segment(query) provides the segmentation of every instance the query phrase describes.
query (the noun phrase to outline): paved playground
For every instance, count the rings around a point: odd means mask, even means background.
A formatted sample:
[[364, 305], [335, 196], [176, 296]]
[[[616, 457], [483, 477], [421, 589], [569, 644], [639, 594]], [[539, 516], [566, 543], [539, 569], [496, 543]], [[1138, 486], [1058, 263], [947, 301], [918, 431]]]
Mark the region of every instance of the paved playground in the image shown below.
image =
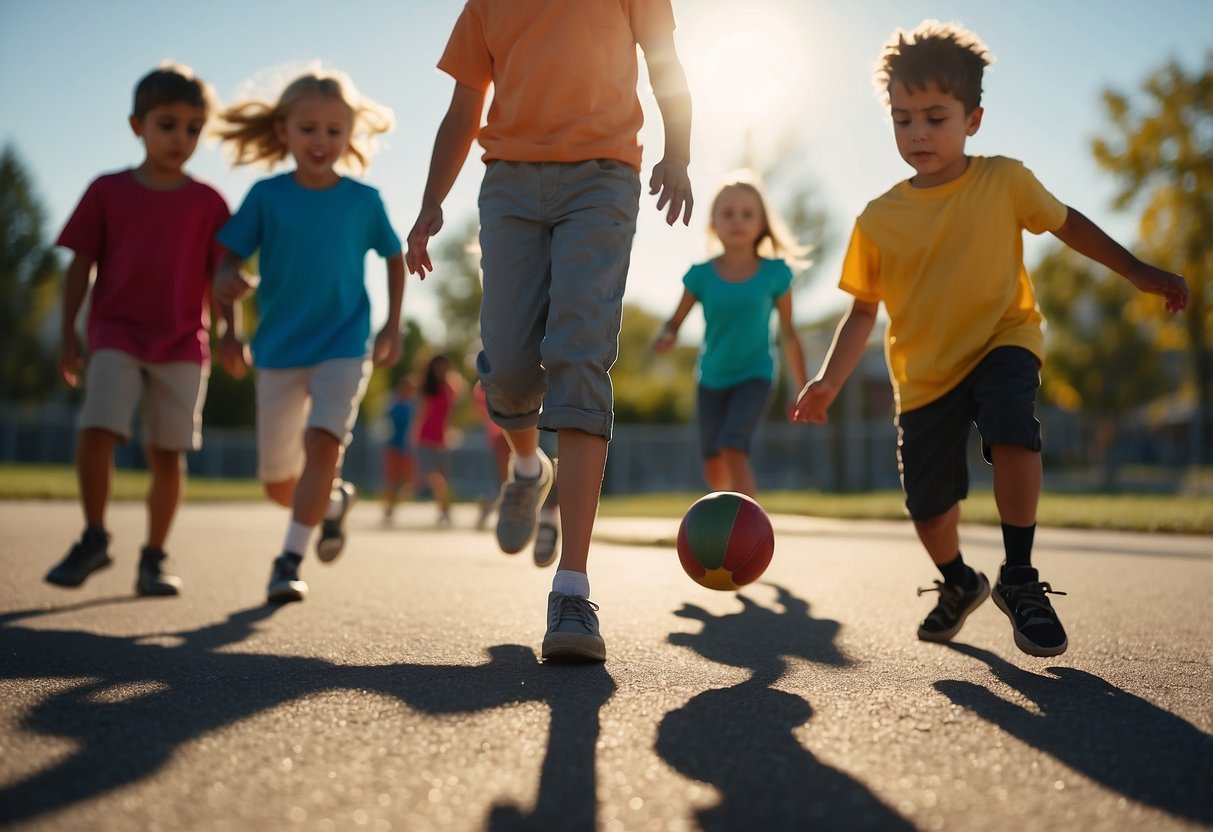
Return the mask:
[[[187, 584], [178, 599], [140, 599], [131, 592], [145, 514], [140, 504], [119, 504], [110, 511], [116, 565], [73, 592], [40, 580], [80, 528], [75, 503], [1, 503], [0, 662], [0, 828], [27, 830], [603, 830], [1173, 830], [1213, 828], [1213, 542], [1210, 538], [1040, 530], [1036, 555], [1045, 579], [1069, 595], [1053, 599], [1070, 633], [1070, 651], [1057, 659], [1033, 659], [1015, 649], [1007, 620], [990, 603], [977, 610], [952, 646], [918, 643], [913, 633], [935, 596], [914, 596], [936, 576], [906, 523], [830, 521], [776, 516], [776, 558], [760, 582], [737, 595], [701, 589], [682, 573], [671, 548], [676, 522], [602, 519], [590, 571], [610, 657], [605, 665], [547, 666], [537, 660], [551, 572], [497, 551], [490, 533], [473, 530], [474, 508], [464, 507], [452, 530], [433, 527], [431, 506], [407, 505], [393, 528], [380, 525], [377, 506], [360, 503], [350, 517], [351, 546], [333, 566], [304, 561], [310, 599], [282, 607], [264, 606], [264, 585], [283, 532], [282, 512], [264, 504], [184, 505], [172, 538], [172, 568]], [[964, 528], [966, 560], [991, 573], [1001, 556], [997, 529]]]

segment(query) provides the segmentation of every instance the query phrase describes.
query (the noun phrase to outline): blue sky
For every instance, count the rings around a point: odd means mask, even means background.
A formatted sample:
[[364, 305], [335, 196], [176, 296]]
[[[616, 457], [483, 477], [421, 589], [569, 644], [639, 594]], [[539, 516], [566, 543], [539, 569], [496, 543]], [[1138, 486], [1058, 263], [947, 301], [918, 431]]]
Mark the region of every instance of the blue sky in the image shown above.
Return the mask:
[[[1161, 0], [1150, 4], [1120, 0], [978, 0], [923, 2], [916, 0], [674, 0], [678, 43], [696, 105], [691, 172], [699, 206], [690, 228], [667, 228], [646, 196], [633, 254], [627, 299], [664, 315], [678, 302], [684, 269], [705, 256], [707, 206], [719, 178], [737, 165], [748, 133], [761, 160], [786, 136], [796, 137], [795, 162], [769, 187], [776, 200], [807, 182], [831, 220], [835, 247], [824, 253], [814, 283], [796, 292], [796, 318], [805, 321], [840, 311], [847, 300], [834, 286], [839, 256], [855, 214], [909, 171], [896, 155], [888, 115], [874, 94], [870, 73], [881, 44], [895, 28], [912, 28], [925, 18], [957, 21], [978, 32], [997, 60], [986, 76], [984, 127], [969, 143], [970, 153], [1022, 158], [1056, 196], [1086, 213], [1129, 246], [1136, 223], [1109, 208], [1114, 183], [1092, 161], [1089, 143], [1105, 124], [1099, 97], [1104, 88], [1136, 91], [1147, 74], [1173, 58], [1195, 70], [1213, 45], [1213, 28], [1206, 0]], [[463, 3], [459, 0], [355, 0], [342, 4], [309, 0], [213, 0], [205, 4], [160, 0], [0, 0], [0, 142], [12, 143], [29, 167], [47, 212], [47, 235], [56, 235], [91, 177], [140, 162], [142, 150], [126, 125], [132, 87], [139, 77], [165, 58], [189, 64], [230, 103], [254, 80], [263, 83], [314, 60], [349, 73], [363, 93], [392, 108], [398, 121], [365, 179], [380, 189], [401, 238], [415, 219], [436, 128], [450, 97], [453, 82], [433, 68]], [[220, 149], [201, 145], [188, 169], [223, 192], [234, 209], [263, 169], [230, 170]], [[445, 206], [449, 230], [473, 216], [482, 167], [476, 147]], [[413, 278], [406, 289], [406, 316], [433, 320], [432, 281], [442, 280], [441, 270], [421, 285]], [[656, 108], [645, 92], [645, 179], [659, 155], [662, 140]], [[378, 315], [382, 315], [382, 268], [373, 260], [367, 274]], [[1029, 241], [1029, 261], [1041, 246]]]

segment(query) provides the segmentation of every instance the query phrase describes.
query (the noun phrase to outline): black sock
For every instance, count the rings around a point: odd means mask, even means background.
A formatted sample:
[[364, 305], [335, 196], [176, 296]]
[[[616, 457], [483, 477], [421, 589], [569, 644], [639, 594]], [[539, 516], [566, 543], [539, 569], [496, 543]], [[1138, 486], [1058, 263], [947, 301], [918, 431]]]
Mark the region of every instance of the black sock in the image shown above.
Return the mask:
[[1025, 527], [1013, 526], [1003, 523], [1001, 526], [1006, 558], [1004, 567], [1031, 567], [1031, 557], [1034, 539], [1035, 524]]
[[944, 579], [945, 583], [954, 586], [961, 586], [967, 589], [972, 589], [976, 584], [976, 573], [963, 562], [962, 554], [958, 552], [953, 560], [937, 566]]

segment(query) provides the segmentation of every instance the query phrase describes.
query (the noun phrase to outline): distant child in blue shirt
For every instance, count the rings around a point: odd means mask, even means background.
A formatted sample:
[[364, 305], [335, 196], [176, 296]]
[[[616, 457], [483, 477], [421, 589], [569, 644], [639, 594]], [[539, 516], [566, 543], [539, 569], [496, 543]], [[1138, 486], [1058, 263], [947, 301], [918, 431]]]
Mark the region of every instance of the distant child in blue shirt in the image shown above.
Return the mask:
[[[228, 302], [243, 296], [253, 288], [240, 272], [241, 263], [257, 252], [261, 278], [257, 290], [259, 321], [251, 343], [256, 382], [259, 475], [270, 498], [293, 511], [281, 555], [275, 559], [267, 592], [270, 603], [303, 600], [308, 588], [297, 572], [316, 525], [323, 525], [315, 550], [322, 563], [334, 560], [344, 548], [343, 520], [355, 497], [353, 485], [336, 477], [374, 363], [391, 366], [399, 356], [399, 328], [404, 276], [402, 248], [377, 190], [340, 174], [334, 167], [348, 163], [365, 170], [371, 138], [392, 128], [391, 113], [358, 94], [349, 79], [336, 73], [308, 73], [290, 82], [274, 105], [256, 100], [237, 104], [223, 113], [222, 139], [234, 148], [236, 165], [264, 162], [271, 166], [292, 156], [295, 170], [257, 182], [218, 237], [228, 251], [215, 276], [215, 295]], [[364, 260], [369, 249], [386, 258], [388, 274], [388, 320], [370, 343], [370, 300], [365, 287]]]
[[395, 509], [402, 492], [411, 495], [415, 473], [412, 435], [414, 428], [417, 386], [413, 378], [407, 375], [400, 378], [395, 386], [392, 400], [387, 410], [390, 433], [384, 445], [384, 455], [383, 520], [385, 525], [392, 523]]
[[693, 266], [683, 278], [685, 290], [673, 317], [665, 324], [654, 345], [654, 352], [664, 353], [674, 346], [679, 328], [696, 303], [702, 304], [706, 333], [698, 361], [698, 418], [705, 479], [713, 491], [737, 491], [754, 497], [757, 487], [749, 456], [753, 436], [769, 405], [778, 357], [772, 338], [771, 319], [777, 311], [792, 390], [798, 392], [805, 383], [805, 361], [794, 327], [791, 288], [793, 280], [792, 266], [803, 265], [803, 251], [792, 239], [777, 216], [770, 211], [758, 185], [749, 174], [730, 181], [719, 190], [711, 207], [710, 234], [723, 250], [715, 259]]

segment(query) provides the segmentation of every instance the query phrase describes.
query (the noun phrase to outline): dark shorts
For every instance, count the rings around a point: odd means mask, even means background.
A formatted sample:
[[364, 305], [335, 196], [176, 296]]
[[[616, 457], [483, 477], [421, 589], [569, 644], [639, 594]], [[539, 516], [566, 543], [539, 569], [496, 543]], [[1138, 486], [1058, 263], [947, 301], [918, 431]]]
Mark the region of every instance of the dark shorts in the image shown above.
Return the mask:
[[982, 453], [987, 463], [991, 461], [990, 446], [1000, 444], [1019, 445], [1038, 452], [1041, 448], [1041, 427], [1034, 414], [1036, 393], [1040, 382], [1038, 361], [1032, 353], [1019, 347], [1003, 347], [991, 351], [962, 382], [942, 397], [920, 408], [901, 413], [897, 419], [899, 469], [909, 515], [916, 520], [928, 520], [944, 513], [967, 496], [969, 481], [966, 451], [971, 424], [976, 424], [982, 440]]
[[708, 459], [720, 454], [723, 447], [749, 454], [753, 437], [769, 405], [772, 383], [765, 379], [752, 379], [726, 389], [714, 389], [699, 385], [697, 405], [702, 459]]

